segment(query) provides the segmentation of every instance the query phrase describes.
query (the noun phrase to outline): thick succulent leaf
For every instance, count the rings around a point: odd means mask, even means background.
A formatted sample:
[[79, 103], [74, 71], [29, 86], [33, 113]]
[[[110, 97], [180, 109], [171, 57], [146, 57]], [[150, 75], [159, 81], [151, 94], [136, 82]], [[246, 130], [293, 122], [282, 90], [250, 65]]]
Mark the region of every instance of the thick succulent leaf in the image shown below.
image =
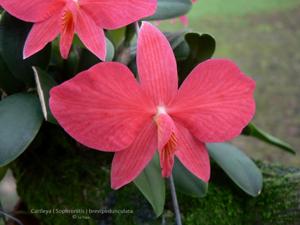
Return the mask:
[[225, 172], [234, 182], [235, 184], [248, 194], [254, 197], [258, 196], [261, 192], [263, 184], [263, 178], [260, 170], [251, 159], [233, 145], [222, 143], [217, 143], [213, 144], [206, 144], [210, 155], [214, 160]]
[[1, 17], [0, 28], [0, 52], [2, 56], [4, 61], [11, 72], [17, 79], [23, 82], [28, 86], [34, 87], [34, 75], [31, 66], [38, 66], [44, 69], [48, 64], [50, 59], [51, 49], [50, 43], [43, 50], [31, 57], [23, 61], [23, 49], [26, 38], [29, 32], [32, 25], [28, 23], [23, 22], [13, 17], [7, 13], [3, 13]]
[[195, 176], [187, 170], [177, 158], [175, 160], [173, 171], [174, 182], [177, 190], [187, 195], [189, 195], [193, 197], [204, 197], [206, 194], [208, 190], [208, 183], [206, 183]]
[[107, 52], [106, 56], [106, 60], [104, 61], [112, 61], [112, 60], [114, 57], [115, 51], [114, 46], [110, 40], [106, 38], [106, 49], [107, 47], [106, 52]]
[[[187, 43], [184, 41], [182, 42], [175, 48], [174, 49], [174, 53], [177, 60], [178, 61], [182, 61], [184, 60], [189, 56], [190, 50]], [[180, 68], [178, 68], [178, 71], [180, 71]]]
[[1, 181], [4, 177], [6, 174], [8, 167], [6, 166], [2, 167], [0, 167], [0, 183]]
[[165, 201], [165, 181], [162, 177], [161, 174], [161, 170], [159, 162], [158, 154], [157, 153], [149, 164], [134, 182], [135, 184], [152, 206], [156, 216], [160, 216], [163, 213]]
[[119, 46], [123, 40], [124, 38], [127, 27], [123, 27], [115, 30], [110, 30], [106, 32], [108, 33], [106, 33], [109, 38], [114, 45], [115, 46]]
[[53, 78], [46, 73], [46, 72], [41, 69], [40, 69], [37, 67], [33, 67], [35, 78], [37, 89], [38, 94], [40, 101], [43, 114], [46, 121], [56, 124], [57, 123], [50, 110], [49, 105], [49, 101], [50, 95], [49, 93], [51, 88], [57, 85]]
[[131, 56], [130, 52], [131, 42], [133, 38], [134, 38], [136, 33], [136, 29], [135, 24], [130, 24], [123, 30], [122, 34], [120, 31], [118, 36], [116, 35], [110, 35], [112, 41], [112, 38], [115, 38], [114, 44], [117, 48], [116, 49], [115, 57], [115, 61], [117, 61], [127, 65], [131, 60]]
[[[81, 42], [78, 42], [77, 45], [84, 48], [81, 49], [81, 50], [79, 54], [78, 67], [78, 71], [76, 72], [80, 72], [88, 69], [94, 65], [102, 61], [98, 58], [88, 50], [85, 48], [83, 46]], [[114, 57], [115, 51], [114, 46], [110, 40], [106, 38], [106, 53], [107, 51], [106, 57], [106, 61], [112, 61], [112, 60]], [[77, 38], [76, 40], [78, 40]]]
[[255, 126], [255, 125], [251, 123], [243, 130], [242, 134], [247, 136], [251, 136], [256, 138], [260, 140], [270, 144], [278, 147], [281, 148], [281, 149], [293, 154], [297, 154], [296, 153], [292, 146], [291, 146], [287, 143], [281, 140], [262, 130]]
[[175, 33], [165, 33], [165, 34], [167, 38], [170, 43], [175, 55], [177, 61], [185, 60], [188, 56], [190, 51], [189, 47], [186, 41], [185, 40], [185, 34], [188, 34], [185, 32], [179, 32]]
[[[178, 64], [180, 83], [182, 83], [182, 82], [192, 70], [195, 67], [200, 63], [210, 58], [211, 58], [214, 53], [216, 45], [216, 43], [214, 39], [211, 35], [207, 34], [191, 33], [186, 33], [185, 36], [185, 40], [186, 44], [182, 46], [181, 45], [180, 51], [185, 53], [186, 55], [187, 49], [186, 49], [188, 46], [189, 52], [188, 57], [184, 60], [180, 61]], [[177, 52], [179, 51], [178, 49]]]
[[21, 90], [24, 88], [24, 84], [18, 80], [12, 75], [3, 59], [0, 54], [0, 88], [6, 92], [8, 94], [12, 94], [17, 92]]
[[16, 158], [22, 153], [23, 153], [32, 141], [38, 132], [40, 128], [43, 121], [43, 116], [41, 111], [38, 97], [35, 95], [27, 93], [19, 93], [7, 97], [0, 102], [0, 166], [3, 166], [14, 160]]
[[158, 3], [156, 13], [152, 16], [147, 18], [147, 20], [161, 20], [173, 18], [178, 17], [185, 14], [191, 9], [192, 5], [192, 4], [191, 0], [158, 0]]
[[174, 49], [180, 45], [181, 43], [185, 41], [184, 37], [186, 33], [187, 32], [164, 32], [164, 34], [167, 38], [170, 43], [170, 44], [172, 48], [173, 49]]

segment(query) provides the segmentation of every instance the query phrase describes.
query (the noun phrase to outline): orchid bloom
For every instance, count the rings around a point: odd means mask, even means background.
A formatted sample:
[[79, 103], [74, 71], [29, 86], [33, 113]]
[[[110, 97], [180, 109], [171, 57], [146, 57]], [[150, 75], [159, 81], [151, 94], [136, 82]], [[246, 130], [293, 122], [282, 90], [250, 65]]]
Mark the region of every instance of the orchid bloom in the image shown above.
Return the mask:
[[233, 62], [223, 59], [208, 60], [198, 65], [190, 74], [178, 90], [178, 79], [176, 61], [171, 47], [165, 36], [155, 27], [149, 23], [144, 22], [141, 27], [137, 43], [137, 62], [139, 78], [139, 83], [125, 65], [115, 62], [104, 62], [98, 64], [56, 87], [50, 91], [50, 107], [53, 114], [61, 126], [74, 138], [79, 142], [91, 148], [103, 151], [115, 152], [111, 173], [111, 182], [112, 188], [117, 189], [132, 181], [142, 172], [158, 150], [163, 177], [171, 176], [175, 155], [183, 165], [197, 177], [207, 182], [210, 176], [210, 166], [208, 153], [204, 143], [209, 142], [223, 142], [238, 136], [254, 115], [255, 105], [253, 95], [255, 83], [252, 79], [244, 75]]
[[0, 0], [0, 5], [8, 12], [12, 15], [20, 19], [34, 24], [25, 43], [23, 54], [24, 59], [29, 57], [44, 48], [46, 44], [54, 40], [60, 33], [60, 51], [63, 58], [67, 58], [72, 44], [74, 33], [77, 33], [80, 39], [87, 48], [100, 59], [104, 61], [106, 56], [106, 46], [105, 37], [103, 29], [116, 29], [122, 27], [140, 19], [154, 14], [157, 4], [157, 0]]

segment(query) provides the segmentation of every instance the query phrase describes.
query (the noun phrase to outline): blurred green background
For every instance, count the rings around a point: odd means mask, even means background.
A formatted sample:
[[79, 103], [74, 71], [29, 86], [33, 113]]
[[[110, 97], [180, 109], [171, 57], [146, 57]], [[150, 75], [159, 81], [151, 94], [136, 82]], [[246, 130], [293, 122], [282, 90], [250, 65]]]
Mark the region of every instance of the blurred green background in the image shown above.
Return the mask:
[[190, 23], [189, 28], [185, 28], [178, 21], [175, 25], [168, 22], [163, 22], [160, 27], [164, 30], [175, 31], [179, 29], [189, 29], [203, 33], [208, 33], [214, 36], [217, 42], [217, 50], [214, 57], [223, 57], [230, 58], [237, 62], [243, 71], [254, 78], [257, 83], [256, 97], [257, 107], [257, 112], [254, 121], [255, 124], [274, 135], [288, 142], [296, 149], [298, 154], [294, 156], [284, 152], [276, 148], [247, 137], [240, 137], [233, 141], [237, 145], [255, 159], [261, 159], [273, 162], [283, 163], [291, 165], [300, 165], [300, 53], [300, 0], [219, 0], [199, 0], [194, 6], [188, 15]]

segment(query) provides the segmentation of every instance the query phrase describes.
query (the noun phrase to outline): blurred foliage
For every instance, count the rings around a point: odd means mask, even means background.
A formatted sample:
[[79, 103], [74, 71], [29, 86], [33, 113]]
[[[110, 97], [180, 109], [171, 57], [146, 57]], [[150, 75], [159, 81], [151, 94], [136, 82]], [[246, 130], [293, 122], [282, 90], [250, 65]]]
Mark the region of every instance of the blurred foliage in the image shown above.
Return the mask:
[[[134, 184], [130, 184], [118, 191], [112, 191], [109, 184], [109, 166], [112, 154], [108, 153], [100, 153], [96, 151], [86, 150], [80, 145], [77, 149], [72, 147], [74, 140], [64, 135], [61, 129], [49, 124], [42, 128], [45, 132], [41, 133], [30, 147], [12, 166], [18, 185], [18, 192], [23, 200], [27, 203], [28, 209], [72, 209], [122, 209], [133, 210], [134, 213], [120, 214], [96, 214], [88, 215], [91, 219], [72, 219], [72, 214], [35, 214], [45, 225], [86, 224], [121, 224], [125, 225], [140, 224], [160, 224], [163, 218], [167, 224], [173, 224], [174, 217], [169, 192], [167, 192], [167, 201], [163, 216], [157, 219], [150, 205], [138, 191]], [[300, 211], [298, 207], [300, 200], [298, 195], [300, 188], [300, 169], [277, 166], [262, 163], [258, 163], [265, 177], [264, 184], [264, 190], [259, 198], [252, 198], [237, 189], [233, 183], [227, 179], [223, 171], [213, 163], [212, 169], [213, 179], [209, 186], [207, 196], [203, 198], [193, 198], [179, 193], [179, 198], [184, 224], [191, 225], [203, 224], [210, 225], [238, 225], [242, 224], [249, 225], [258, 224], [271, 225], [296, 225], [300, 218]], [[46, 143], [52, 143], [51, 147]], [[86, 214], [81, 215], [85, 218]]]

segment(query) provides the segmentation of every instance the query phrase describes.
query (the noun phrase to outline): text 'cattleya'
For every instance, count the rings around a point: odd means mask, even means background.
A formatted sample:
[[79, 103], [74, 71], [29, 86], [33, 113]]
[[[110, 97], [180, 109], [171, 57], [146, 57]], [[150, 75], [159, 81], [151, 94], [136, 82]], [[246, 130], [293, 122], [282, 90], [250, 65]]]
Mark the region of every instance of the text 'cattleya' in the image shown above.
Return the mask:
[[64, 129], [79, 142], [91, 148], [106, 151], [116, 152], [112, 164], [111, 179], [112, 187], [116, 189], [134, 180], [142, 171], [153, 157], [156, 151], [159, 152], [162, 175], [166, 177], [171, 176], [175, 155], [183, 165], [199, 178], [207, 182], [210, 176], [210, 166], [208, 153], [204, 143], [209, 142], [223, 142], [238, 136], [254, 115], [255, 105], [253, 94], [255, 83], [252, 79], [244, 75], [234, 63], [228, 60], [220, 59], [207, 60], [196, 67], [178, 89], [178, 79], [176, 61], [169, 43], [166, 38], [159, 30], [149, 23], [142, 23], [137, 43], [137, 62], [139, 78], [139, 83], [125, 65], [115, 62], [100, 63], [85, 71], [51, 90], [50, 106], [53, 114]]
[[22, 20], [34, 23], [25, 43], [23, 54], [24, 59], [29, 57], [42, 49], [48, 43], [54, 40], [60, 33], [60, 51], [63, 58], [67, 58], [73, 41], [74, 33], [76, 33], [85, 46], [100, 59], [105, 60], [106, 54], [106, 43], [103, 29], [116, 29], [125, 26], [142, 18], [154, 14], [157, 6], [157, 0], [68, 0], [0, 0], [0, 5], [8, 12], [12, 15]]

